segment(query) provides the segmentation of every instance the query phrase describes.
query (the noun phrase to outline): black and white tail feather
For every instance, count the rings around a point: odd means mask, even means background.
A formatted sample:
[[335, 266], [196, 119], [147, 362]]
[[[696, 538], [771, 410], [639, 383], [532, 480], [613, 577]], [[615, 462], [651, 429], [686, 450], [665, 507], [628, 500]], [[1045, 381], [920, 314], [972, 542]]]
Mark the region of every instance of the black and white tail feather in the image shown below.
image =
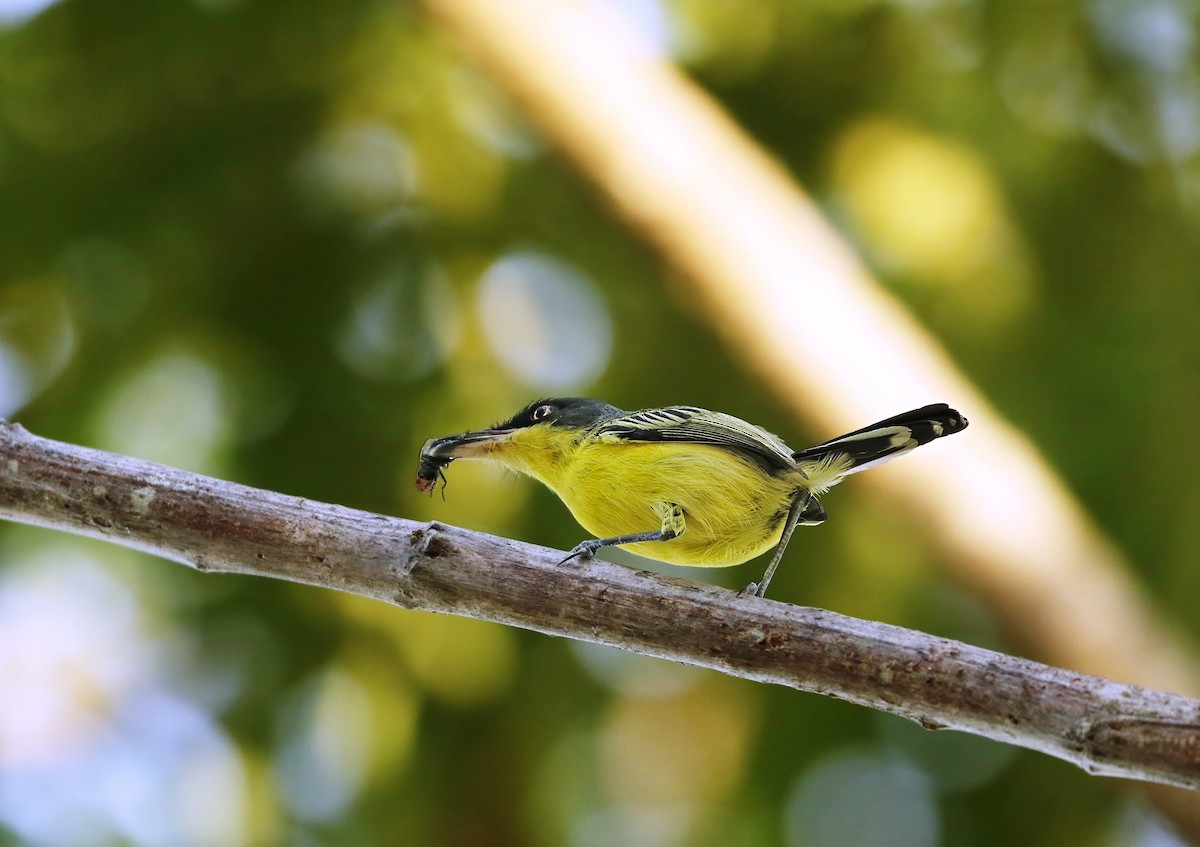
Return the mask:
[[817, 498], [847, 475], [881, 464], [940, 437], [962, 430], [967, 426], [967, 419], [946, 404], [933, 404], [889, 418], [823, 443], [793, 453], [792, 458], [807, 477], [809, 489], [800, 491], [788, 514], [781, 539], [760, 582], [749, 584], [742, 592], [763, 596], [797, 525], [818, 525], [828, 517]]
[[794, 453], [793, 458], [808, 478], [814, 494], [819, 496], [848, 475], [882, 464], [940, 437], [954, 433], [967, 426], [967, 419], [944, 403], [930, 405], [889, 418], [855, 431]]

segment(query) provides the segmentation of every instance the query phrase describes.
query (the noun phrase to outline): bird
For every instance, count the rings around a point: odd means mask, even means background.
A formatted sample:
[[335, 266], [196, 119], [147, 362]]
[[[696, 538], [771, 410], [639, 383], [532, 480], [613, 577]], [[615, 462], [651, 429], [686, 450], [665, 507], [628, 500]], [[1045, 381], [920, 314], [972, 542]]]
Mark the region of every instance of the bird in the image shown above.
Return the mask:
[[537, 399], [511, 417], [488, 428], [428, 440], [422, 448], [416, 481], [417, 490], [431, 493], [447, 465], [458, 459], [487, 460], [540, 481], [559, 497], [582, 527], [595, 536], [576, 545], [562, 562], [591, 558], [603, 547], [619, 546], [651, 559], [683, 566], [722, 567], [742, 564], [774, 547], [774, 554], [762, 578], [740, 592], [763, 597], [796, 527], [820, 525], [828, 516], [818, 499], [846, 476], [889, 461], [935, 439], [963, 431], [969, 421], [946, 403], [932, 404], [891, 417], [797, 452], [771, 432], [729, 414], [686, 404], [627, 412], [607, 403], [583, 397]]

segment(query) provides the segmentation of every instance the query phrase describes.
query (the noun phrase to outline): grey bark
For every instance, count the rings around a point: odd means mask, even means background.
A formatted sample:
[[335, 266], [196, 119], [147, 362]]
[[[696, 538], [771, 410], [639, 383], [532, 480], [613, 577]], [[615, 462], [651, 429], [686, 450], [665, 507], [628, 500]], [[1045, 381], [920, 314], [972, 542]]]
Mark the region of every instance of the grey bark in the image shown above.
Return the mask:
[[562, 567], [562, 552], [438, 524], [423, 524], [247, 487], [124, 456], [39, 438], [13, 423], [0, 423], [0, 517], [101, 539], [177, 561], [205, 572], [253, 574], [345, 591], [411, 609], [459, 615], [616, 647], [845, 700], [912, 719], [927, 728], [959, 730], [1053, 755], [1094, 773], [1193, 788], [1200, 787], [1200, 701], [1060, 669], [914, 631], [594, 561]]

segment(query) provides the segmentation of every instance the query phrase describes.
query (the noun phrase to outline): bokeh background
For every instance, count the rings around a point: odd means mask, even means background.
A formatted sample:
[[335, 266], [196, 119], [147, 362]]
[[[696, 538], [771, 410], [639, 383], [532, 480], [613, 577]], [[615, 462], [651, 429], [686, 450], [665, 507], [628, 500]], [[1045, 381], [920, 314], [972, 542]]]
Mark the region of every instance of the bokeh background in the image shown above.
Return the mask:
[[[683, 402], [726, 409], [803, 444], [836, 434], [802, 431], [724, 352], [672, 272], [623, 225], [419, 6], [395, 0], [0, 0], [0, 411], [38, 433], [302, 496], [423, 520], [436, 519], [568, 549], [582, 533], [548, 491], [464, 462], [454, 465], [444, 499], [418, 496], [411, 483], [422, 441], [503, 418], [538, 395], [591, 394], [628, 408]], [[1173, 845], [1177, 837], [1135, 794], [1046, 757], [955, 734], [935, 734], [854, 706], [490, 624], [407, 612], [330, 592], [251, 578], [203, 575], [129, 551], [18, 525], [0, 527], [0, 844], [75, 845], [872, 845]], [[680, 64], [797, 177], [892, 292], [904, 300], [1007, 416], [1030, 435], [1129, 558], [1148, 594], [1186, 639], [1200, 635], [1200, 438], [1200, 72], [1196, 5], [1182, 0], [1001, 3], [973, 0], [623, 0], [615, 6], [651, 49]], [[849, 483], [825, 500], [833, 520], [796, 538], [772, 590], [777, 597], [1019, 652], [980, 600], [943, 575], [920, 533]], [[675, 572], [735, 587], [758, 575], [761, 562], [724, 572]]]

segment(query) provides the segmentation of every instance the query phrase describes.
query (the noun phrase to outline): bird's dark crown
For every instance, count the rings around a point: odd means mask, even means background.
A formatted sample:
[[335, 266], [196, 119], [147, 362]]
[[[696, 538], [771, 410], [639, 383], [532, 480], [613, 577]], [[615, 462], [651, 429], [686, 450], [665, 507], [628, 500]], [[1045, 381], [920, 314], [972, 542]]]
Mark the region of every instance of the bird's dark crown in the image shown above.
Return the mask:
[[[541, 399], [531, 403], [511, 418], [494, 426], [493, 429], [516, 429], [540, 424], [573, 429], [583, 429], [607, 419], [622, 414], [621, 410], [609, 404], [589, 398], [575, 397]], [[540, 411], [546, 406], [549, 411]]]

